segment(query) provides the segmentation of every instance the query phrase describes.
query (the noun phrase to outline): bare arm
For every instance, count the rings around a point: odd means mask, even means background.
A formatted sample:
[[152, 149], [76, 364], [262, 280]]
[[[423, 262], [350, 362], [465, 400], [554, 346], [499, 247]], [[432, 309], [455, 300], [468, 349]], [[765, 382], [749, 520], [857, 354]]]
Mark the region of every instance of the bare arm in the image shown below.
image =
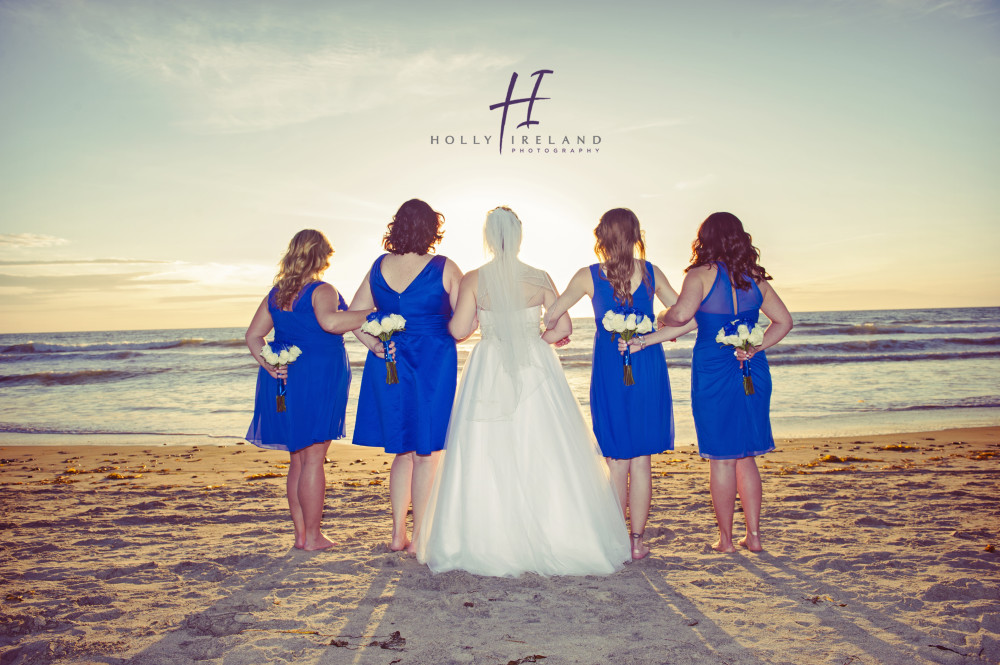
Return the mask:
[[702, 273], [698, 268], [688, 272], [682, 285], [682, 289], [675, 303], [665, 311], [660, 312], [656, 321], [658, 327], [678, 327], [683, 326], [693, 319], [704, 297], [704, 281], [702, 277]]
[[656, 287], [655, 294], [665, 307], [669, 307], [675, 304], [678, 298], [678, 294], [673, 288], [664, 274], [656, 265], [652, 265]]
[[[549, 327], [547, 323], [547, 330], [542, 334], [541, 339], [547, 343], [552, 344], [559, 342], [567, 338], [572, 332], [572, 323], [566, 307], [554, 322], [554, 326]], [[559, 300], [559, 296], [558, 291], [551, 277], [546, 273], [551, 289], [544, 292], [543, 303], [546, 309], [546, 321], [550, 318], [555, 306]]]
[[[355, 294], [349, 306], [349, 311], [360, 311], [369, 312], [373, 310], [375, 306], [370, 287], [369, 275], [367, 272], [365, 277]], [[378, 338], [361, 331], [360, 326], [364, 323], [363, 319], [352, 332], [358, 340], [374, 353], [380, 357], [384, 357], [384, 351], [382, 343]]]
[[478, 328], [476, 295], [478, 284], [478, 270], [472, 270], [460, 280], [460, 286], [456, 289], [457, 295], [457, 304], [454, 309], [454, 313], [448, 325], [449, 331], [458, 342], [466, 339]]
[[265, 297], [257, 309], [245, 334], [245, 341], [254, 359], [274, 378], [287, 378], [287, 366], [276, 368], [265, 361], [261, 355], [261, 351], [265, 343], [265, 337], [273, 328], [273, 322], [268, 307], [268, 297]]
[[[650, 345], [670, 341], [674, 341], [681, 336], [697, 328], [697, 322], [693, 319], [683, 326], [677, 327], [663, 327], [651, 333], [644, 335], [635, 337], [631, 340], [630, 347], [631, 352], [634, 353]], [[624, 352], [624, 341], [619, 338], [619, 351]]]
[[453, 312], [456, 310], [458, 301], [463, 274], [455, 262], [447, 258], [443, 271], [442, 280], [444, 289], [449, 294], [450, 302]]
[[360, 328], [366, 317], [373, 309], [363, 310], [339, 311], [339, 294], [332, 285], [325, 283], [317, 287], [312, 293], [312, 302], [317, 321], [325, 331], [335, 334], [343, 334]]
[[585, 294], [593, 298], [594, 290], [593, 281], [589, 268], [582, 268], [574, 275], [563, 294], [559, 296], [552, 306], [546, 308], [545, 325], [547, 330], [554, 329], [561, 317], [566, 314], [571, 307], [581, 300]]
[[758, 284], [763, 294], [763, 301], [760, 309], [771, 322], [765, 331], [761, 346], [751, 347], [749, 351], [744, 353], [741, 349], [737, 351], [737, 358], [741, 360], [751, 357], [757, 352], [775, 345], [793, 329], [793, 321], [790, 313], [783, 302], [768, 282], [763, 281]]

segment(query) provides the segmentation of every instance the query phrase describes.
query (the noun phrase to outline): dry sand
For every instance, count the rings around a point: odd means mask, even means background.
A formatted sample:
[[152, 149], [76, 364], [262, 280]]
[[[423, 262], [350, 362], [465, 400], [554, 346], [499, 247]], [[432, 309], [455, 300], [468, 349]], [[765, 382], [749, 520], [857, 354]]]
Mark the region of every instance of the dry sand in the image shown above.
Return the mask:
[[1000, 659], [1000, 427], [896, 435], [784, 441], [761, 461], [765, 495], [762, 529], [766, 553], [717, 554], [707, 546], [716, 537], [708, 492], [707, 464], [689, 450], [654, 457], [654, 506], [647, 532], [654, 555], [608, 577], [486, 578], [460, 572], [433, 575], [413, 558], [389, 552], [388, 455], [336, 444], [329, 453], [326, 533], [343, 545], [337, 550], [311, 554], [292, 549], [282, 477], [249, 480], [253, 473], [283, 474], [286, 455], [245, 445], [209, 446], [8, 447], [0, 449], [0, 553], [0, 663], [14, 665], [34, 663], [379, 663], [615, 663], [837, 663], [997, 663]]

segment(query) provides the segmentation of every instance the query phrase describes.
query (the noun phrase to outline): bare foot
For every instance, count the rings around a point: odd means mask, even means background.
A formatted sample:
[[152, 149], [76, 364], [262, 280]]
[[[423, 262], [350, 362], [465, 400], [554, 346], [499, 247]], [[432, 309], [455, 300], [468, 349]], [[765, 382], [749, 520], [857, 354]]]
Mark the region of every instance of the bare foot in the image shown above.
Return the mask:
[[712, 547], [713, 550], [723, 553], [732, 553], [737, 552], [731, 541], [727, 541], [724, 543], [721, 538], [713, 544]]
[[649, 555], [651, 551], [649, 547], [643, 542], [643, 534], [631, 534], [631, 556], [634, 561], [643, 559]]
[[738, 541], [738, 544], [752, 552], [761, 552], [763, 549], [759, 536], [756, 532], [748, 532], [747, 535], [742, 538]]
[[338, 546], [338, 544], [328, 539], [322, 534], [320, 534], [319, 538], [310, 543], [308, 539], [302, 549], [306, 551], [318, 551], [332, 548]]
[[388, 546], [390, 551], [395, 552], [403, 551], [408, 549], [411, 545], [410, 540], [404, 535], [401, 539], [393, 538]]

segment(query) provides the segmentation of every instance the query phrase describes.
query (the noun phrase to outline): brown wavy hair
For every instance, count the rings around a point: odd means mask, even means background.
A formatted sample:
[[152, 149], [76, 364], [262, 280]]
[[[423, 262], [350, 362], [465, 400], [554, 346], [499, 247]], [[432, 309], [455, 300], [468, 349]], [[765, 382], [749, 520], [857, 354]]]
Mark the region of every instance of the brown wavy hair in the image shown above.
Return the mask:
[[443, 215], [435, 211], [424, 201], [417, 199], [412, 199], [405, 202], [393, 217], [383, 238], [383, 246], [389, 252], [395, 254], [414, 253], [425, 255], [443, 239], [443, 232], [441, 228], [445, 219]]
[[751, 235], [745, 231], [739, 218], [729, 212], [718, 212], [710, 215], [702, 222], [695, 240], [692, 245], [692, 255], [691, 264], [684, 272], [698, 266], [714, 264], [720, 262], [725, 265], [732, 283], [737, 289], [746, 290], [750, 288], [752, 282], [773, 279], [759, 262], [760, 256], [759, 249], [753, 245]]
[[280, 310], [289, 307], [304, 286], [318, 280], [321, 275], [330, 265], [330, 258], [334, 251], [329, 241], [321, 231], [306, 229], [300, 231], [293, 236], [286, 252], [279, 263], [279, 270], [273, 282], [277, 289], [275, 296], [275, 303]]
[[630, 288], [636, 253], [640, 261], [640, 268], [642, 272], [642, 283], [651, 289], [651, 282], [645, 266], [645, 248], [643, 236], [637, 216], [628, 208], [615, 208], [603, 214], [594, 232], [596, 239], [595, 252], [604, 265], [605, 273], [617, 299], [628, 307], [632, 305], [632, 293]]

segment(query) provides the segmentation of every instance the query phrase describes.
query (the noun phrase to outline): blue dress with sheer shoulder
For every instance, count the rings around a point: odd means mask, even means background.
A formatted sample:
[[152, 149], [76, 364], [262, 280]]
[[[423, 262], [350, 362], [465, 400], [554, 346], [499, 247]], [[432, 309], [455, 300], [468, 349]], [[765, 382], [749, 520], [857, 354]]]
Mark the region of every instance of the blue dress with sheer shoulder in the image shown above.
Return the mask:
[[692, 407], [700, 455], [708, 459], [736, 459], [764, 454], [775, 449], [769, 416], [770, 399], [772, 383], [765, 351], [756, 352], [749, 364], [754, 390], [752, 395], [745, 394], [742, 372], [733, 348], [716, 342], [715, 337], [723, 326], [737, 319], [757, 321], [763, 299], [760, 289], [750, 278], [750, 289], [734, 289], [724, 264], [716, 264], [717, 274], [712, 287], [695, 315], [698, 325], [696, 342], [693, 350], [691, 388]]
[[[594, 433], [604, 457], [626, 459], [665, 452], [674, 448], [674, 426], [670, 383], [662, 344], [652, 344], [631, 356], [634, 386], [624, 385], [623, 359], [618, 350], [617, 337], [603, 328], [603, 318], [606, 312], [622, 306], [599, 264], [590, 265], [594, 288], [593, 306], [596, 325], [590, 391], [590, 406]], [[641, 283], [632, 295], [634, 307], [652, 319], [655, 285], [652, 264], [645, 262], [650, 284]]]
[[374, 262], [368, 277], [375, 307], [382, 314], [400, 313], [406, 320], [405, 330], [394, 334], [398, 384], [386, 384], [386, 362], [370, 351], [367, 356], [362, 377], [353, 442], [360, 445], [380, 447], [392, 454], [411, 452], [424, 455], [443, 449], [456, 390], [457, 372], [457, 348], [447, 326], [453, 313], [448, 292], [444, 289], [442, 277], [447, 259], [443, 256], [434, 256], [402, 292], [397, 292], [386, 283], [381, 271], [384, 254]]
[[[258, 372], [254, 415], [246, 436], [247, 441], [260, 447], [295, 452], [316, 443], [345, 437], [346, 408], [351, 377], [343, 336], [328, 333], [319, 326], [312, 303], [313, 291], [324, 282], [314, 282], [305, 286], [296, 297], [290, 311], [279, 309], [275, 301], [277, 286], [268, 295], [268, 309], [274, 325], [274, 341], [269, 344], [274, 351], [298, 345], [302, 352], [298, 359], [289, 364], [285, 400], [286, 410], [278, 413], [276, 403], [278, 381], [261, 367]], [[339, 310], [348, 309], [344, 299], [340, 296]]]

